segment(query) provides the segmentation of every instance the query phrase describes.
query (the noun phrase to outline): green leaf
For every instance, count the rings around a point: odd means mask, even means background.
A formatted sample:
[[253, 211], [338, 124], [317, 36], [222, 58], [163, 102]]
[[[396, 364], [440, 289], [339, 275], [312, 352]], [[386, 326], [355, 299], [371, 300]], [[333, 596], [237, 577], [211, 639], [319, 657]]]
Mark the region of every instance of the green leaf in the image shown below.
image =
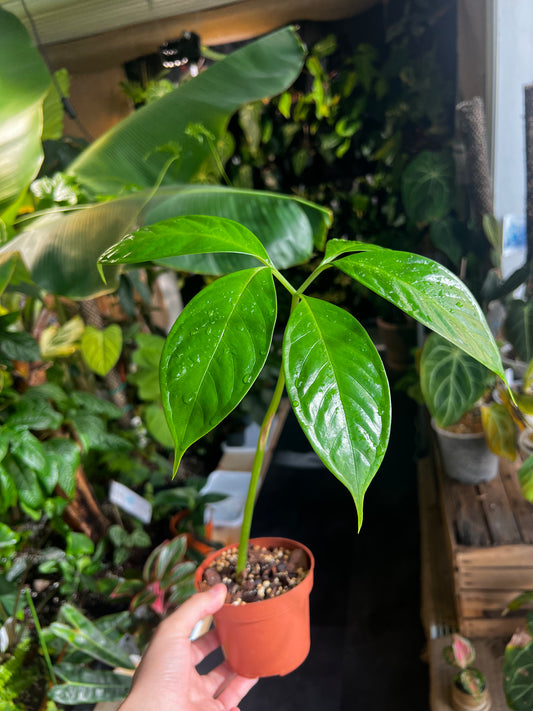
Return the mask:
[[118, 406], [106, 399], [97, 396], [89, 392], [79, 391], [73, 391], [71, 394], [71, 400], [75, 406], [89, 414], [101, 416], [106, 419], [117, 419], [121, 417], [123, 411]]
[[80, 340], [86, 326], [80, 316], [75, 316], [61, 326], [49, 326], [42, 332], [39, 343], [42, 357], [45, 360], [70, 356], [78, 349]]
[[261, 371], [269, 351], [276, 317], [276, 294], [271, 271], [265, 267], [239, 272], [223, 277], [202, 290], [185, 308], [169, 333], [162, 356], [160, 370], [162, 398], [167, 420], [175, 441], [175, 472], [186, 449], [221, 422], [244, 397]]
[[235, 222], [221, 217], [203, 216], [187, 216], [172, 218], [141, 229], [126, 238], [103, 254], [99, 261], [104, 264], [129, 263], [138, 263], [161, 260], [170, 257], [195, 254], [226, 253], [234, 253], [250, 255], [267, 264], [270, 262], [268, 255], [260, 241], [246, 228]]
[[0, 214], [22, 194], [26, 189], [38, 171], [43, 157], [41, 143], [42, 117], [42, 103], [51, 80], [45, 64], [21, 22], [12, 14], [0, 8], [0, 95], [2, 99], [0, 107]]
[[427, 258], [406, 252], [383, 249], [364, 252], [339, 259], [334, 265], [352, 277], [434, 331], [446, 338], [501, 377], [505, 378], [499, 351], [479, 304], [461, 280], [444, 267]]
[[111, 671], [106, 671], [87, 669], [75, 664], [64, 662], [54, 666], [54, 671], [59, 678], [63, 679], [67, 683], [54, 685], [48, 692], [48, 697], [55, 701], [66, 705], [89, 704], [122, 700], [129, 692], [131, 685], [132, 677], [118, 674]]
[[433, 222], [430, 227], [430, 239], [437, 248], [446, 255], [455, 266], [459, 266], [463, 255], [463, 251], [462, 242], [460, 238], [464, 230], [464, 225], [456, 219], [448, 216], [447, 218]]
[[146, 427], [150, 435], [159, 443], [170, 450], [174, 447], [174, 441], [166, 419], [164, 411], [159, 404], [154, 403], [146, 407], [144, 412], [144, 416]]
[[533, 455], [531, 453], [523, 463], [518, 471], [518, 477], [523, 497], [529, 502], [533, 503]]
[[4, 512], [16, 504], [18, 497], [17, 489], [14, 481], [4, 466], [0, 465], [0, 511]]
[[130, 669], [134, 666], [131, 661], [128, 654], [106, 636], [78, 610], [70, 604], [64, 604], [60, 611], [60, 618], [68, 624], [57, 622], [52, 623], [49, 628], [56, 636], [64, 640], [77, 649], [86, 653], [92, 657], [112, 667], [120, 667]]
[[[321, 247], [332, 218], [329, 211], [314, 204], [294, 197], [273, 193], [207, 185], [194, 185], [161, 189], [148, 208], [145, 219], [148, 225], [180, 215], [205, 215], [230, 219], [245, 227], [260, 240], [273, 263], [279, 269], [285, 268], [308, 261], [314, 246]], [[236, 254], [205, 255], [169, 258], [157, 261], [167, 266], [197, 273], [222, 274], [257, 266], [256, 259]]]
[[20, 534], [16, 532], [11, 529], [5, 523], [0, 523], [0, 550], [16, 545], [20, 539]]
[[[63, 134], [63, 123], [64, 109], [61, 97], [54, 83], [51, 83], [43, 104], [43, 123], [42, 140], [59, 140]], [[70, 85], [70, 78], [67, 70], [63, 68], [54, 73], [54, 77], [61, 90], [63, 96], [69, 97]]]
[[42, 443], [50, 468], [50, 475], [69, 498], [73, 498], [76, 488], [76, 472], [80, 462], [80, 450], [77, 444], [73, 440], [64, 438], [53, 438]]
[[80, 412], [72, 416], [72, 423], [75, 428], [82, 443], [85, 453], [91, 450], [98, 451], [106, 451], [115, 449], [130, 450], [132, 446], [125, 438], [107, 432], [106, 423], [100, 418], [90, 414], [85, 414]]
[[468, 411], [472, 408], [478, 399], [482, 397], [492, 377], [490, 372], [484, 366], [448, 341], [433, 333], [428, 338], [423, 349], [420, 364], [420, 380], [423, 397], [430, 412], [441, 427], [446, 427], [455, 423]]
[[155, 102], [135, 112], [97, 140], [69, 167], [69, 172], [97, 193], [114, 194], [125, 184], [134, 184], [141, 187], [153, 187], [168, 157], [154, 149], [173, 141], [179, 141], [183, 150], [181, 162], [167, 173], [166, 182], [188, 182], [211, 155], [208, 141], [200, 142], [185, 134], [189, 124], [200, 124], [218, 140], [224, 132], [230, 117], [241, 105], [279, 93], [291, 85], [299, 74], [302, 66], [304, 50], [294, 31], [289, 27], [255, 41], [238, 50]]
[[36, 430], [55, 430], [59, 428], [63, 421], [63, 415], [55, 410], [47, 400], [43, 399], [35, 399], [30, 396], [22, 399], [16, 404], [15, 411], [12, 415], [10, 415], [6, 422], [10, 429], [17, 430], [23, 430], [27, 429]]
[[355, 501], [359, 519], [359, 529], [362, 523], [364, 495], [383, 458], [389, 438], [391, 415], [388, 382], [381, 359], [363, 327], [346, 311], [327, 302], [311, 298], [303, 298], [290, 317], [283, 344], [283, 358], [288, 393], [297, 417], [313, 448], [325, 464], [350, 491]]
[[7, 357], [12, 360], [29, 361], [39, 361], [41, 358], [40, 350], [37, 342], [29, 333], [16, 331], [7, 331], [2, 333], [2, 338], [0, 344], [0, 350]]
[[20, 502], [34, 510], [39, 509], [43, 504], [43, 494], [39, 484], [37, 476], [35, 472], [27, 467], [19, 467], [14, 459], [10, 459], [7, 468], [9, 474], [15, 485]]
[[533, 301], [526, 302], [519, 300], [512, 300], [508, 307], [507, 313], [503, 328], [505, 336], [512, 345], [519, 358], [525, 362], [529, 362], [533, 357]]
[[31, 399], [34, 400], [49, 400], [56, 404], [63, 411], [67, 409], [69, 404], [69, 399], [65, 391], [58, 385], [53, 383], [52, 383], [46, 382], [41, 385], [33, 386], [26, 391], [24, 395], [25, 400]]
[[524, 631], [518, 630], [507, 645], [505, 650], [503, 668], [503, 683], [506, 700], [509, 708], [515, 711], [529, 711], [533, 706], [533, 686], [531, 682], [531, 675], [533, 668], [533, 640], [529, 634]]
[[410, 219], [416, 222], [429, 222], [444, 218], [450, 210], [453, 204], [454, 195], [455, 175], [453, 159], [449, 153], [437, 153], [429, 151], [423, 151], [408, 165], [402, 177], [402, 196], [406, 212]]
[[341, 255], [354, 252], [369, 251], [381, 251], [383, 248], [377, 245], [352, 240], [336, 239], [330, 239], [326, 244], [325, 256], [321, 264], [324, 265], [332, 262]]
[[81, 342], [81, 352], [89, 368], [102, 377], [108, 374], [111, 369], [115, 366], [120, 356], [122, 348], [122, 332], [119, 324], [113, 324], [102, 330], [87, 325], [84, 331]]
[[67, 536], [67, 541], [66, 554], [77, 558], [83, 555], [93, 555], [95, 547], [93, 542], [86, 534], [70, 531]]

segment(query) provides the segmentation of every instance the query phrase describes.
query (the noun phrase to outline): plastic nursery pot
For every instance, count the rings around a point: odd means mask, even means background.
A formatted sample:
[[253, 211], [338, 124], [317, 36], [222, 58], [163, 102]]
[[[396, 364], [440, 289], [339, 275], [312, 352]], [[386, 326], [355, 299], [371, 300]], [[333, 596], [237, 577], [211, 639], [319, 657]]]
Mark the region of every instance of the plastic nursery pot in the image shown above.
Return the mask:
[[[197, 539], [190, 532], [186, 532], [187, 547], [195, 550], [202, 555], [207, 555], [213, 550], [213, 546], [205, 543]], [[181, 521], [186, 519], [190, 514], [190, 510], [186, 509], [173, 515], [169, 523], [169, 529], [174, 536], [180, 535], [181, 532], [178, 530], [178, 526]], [[207, 540], [211, 540], [213, 529], [213, 524], [210, 520], [205, 526], [205, 536]]]
[[491, 701], [488, 690], [486, 689], [478, 696], [476, 697], [466, 693], [459, 688], [455, 683], [452, 683], [451, 694], [452, 708], [456, 711], [488, 711], [491, 707]]
[[443, 462], [444, 470], [449, 477], [465, 484], [476, 484], [491, 480], [497, 475], [499, 461], [497, 456], [489, 449], [483, 432], [475, 433], [457, 433], [440, 428], [432, 418], [431, 424], [436, 433]]
[[[314, 558], [308, 547], [289, 539], [272, 537], [250, 539], [250, 543], [266, 547], [281, 546], [289, 549], [302, 548], [309, 558], [309, 570], [306, 576], [297, 586], [277, 597], [240, 605], [224, 604], [221, 610], [214, 615], [215, 624], [226, 659], [235, 672], [248, 678], [285, 675], [297, 668], [307, 657], [310, 647], [309, 597], [313, 584]], [[195, 586], [199, 590], [204, 570], [224, 551], [238, 546], [234, 544], [214, 552], [206, 558], [196, 571]]]

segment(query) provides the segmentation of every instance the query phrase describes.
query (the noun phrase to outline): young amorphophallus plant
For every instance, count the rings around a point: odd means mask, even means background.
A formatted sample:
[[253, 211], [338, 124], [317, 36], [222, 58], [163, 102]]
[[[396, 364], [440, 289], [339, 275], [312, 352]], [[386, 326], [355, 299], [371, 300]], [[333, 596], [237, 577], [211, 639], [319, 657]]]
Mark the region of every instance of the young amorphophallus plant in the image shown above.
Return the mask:
[[391, 418], [390, 392], [383, 363], [367, 332], [354, 316], [334, 304], [305, 294], [320, 273], [336, 267], [458, 346], [498, 375], [504, 377], [499, 352], [479, 306], [464, 284], [444, 267], [424, 257], [356, 241], [329, 240], [321, 263], [298, 289], [291, 285], [273, 262], [262, 243], [246, 227], [230, 220], [211, 216], [189, 216], [167, 220], [139, 230], [102, 254], [100, 264], [136, 264], [188, 255], [200, 255], [198, 262], [188, 256], [187, 268], [217, 275], [223, 273], [217, 256], [231, 257], [231, 268], [194, 297], [179, 316], [166, 339], [160, 366], [161, 390], [166, 417], [175, 442], [174, 473], [188, 447], [220, 423], [238, 405], [260, 373], [270, 349], [276, 323], [277, 301], [275, 281], [288, 291], [292, 299], [291, 311], [283, 336], [282, 366], [272, 400], [261, 428], [242, 525], [236, 573], [242, 576], [246, 568], [251, 521], [264, 453], [270, 428], [285, 387], [296, 415], [313, 448], [329, 470], [351, 491], [361, 527], [365, 492], [381, 464], [389, 438]]
[[470, 709], [474, 711], [487, 711], [490, 707], [490, 699], [487, 689], [486, 679], [480, 670], [472, 666], [476, 658], [475, 649], [469, 640], [458, 634], [454, 634], [450, 645], [446, 646], [443, 651], [444, 657], [447, 663], [461, 670], [453, 677], [452, 696], [452, 704], [455, 711], [466, 711]]

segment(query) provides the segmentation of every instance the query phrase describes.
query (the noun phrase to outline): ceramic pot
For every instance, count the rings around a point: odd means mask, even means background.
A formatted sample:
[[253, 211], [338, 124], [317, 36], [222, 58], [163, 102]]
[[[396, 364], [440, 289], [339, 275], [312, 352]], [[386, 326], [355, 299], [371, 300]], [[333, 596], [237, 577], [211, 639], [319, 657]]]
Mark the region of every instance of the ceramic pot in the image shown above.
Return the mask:
[[[214, 615], [215, 624], [226, 659], [236, 673], [249, 678], [285, 675], [297, 668], [309, 654], [310, 642], [309, 598], [313, 583], [314, 558], [308, 547], [286, 538], [264, 537], [252, 539], [250, 543], [266, 547], [281, 546], [289, 549], [302, 548], [309, 558], [309, 571], [301, 583], [289, 591], [277, 597], [241, 605], [224, 604], [221, 610]], [[204, 570], [223, 552], [237, 545], [233, 544], [209, 555], [198, 568], [195, 575], [195, 586], [198, 591]]]
[[498, 474], [499, 457], [489, 449], [483, 432], [475, 433], [456, 433], [442, 428], [432, 419], [432, 426], [436, 433], [445, 472], [451, 478], [466, 484], [477, 484], [491, 480]]
[[489, 693], [486, 688], [479, 696], [475, 697], [462, 691], [454, 682], [451, 689], [451, 700], [454, 711], [488, 711], [491, 707], [491, 701]]

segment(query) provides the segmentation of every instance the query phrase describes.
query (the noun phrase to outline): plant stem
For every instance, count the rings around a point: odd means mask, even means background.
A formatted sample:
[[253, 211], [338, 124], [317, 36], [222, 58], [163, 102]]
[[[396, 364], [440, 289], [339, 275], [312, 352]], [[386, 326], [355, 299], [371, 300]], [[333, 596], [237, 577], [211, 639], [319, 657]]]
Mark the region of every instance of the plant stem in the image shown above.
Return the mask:
[[48, 652], [45, 641], [44, 641], [40, 624], [29, 588], [25, 588], [25, 592], [28, 606], [29, 606], [34, 623], [41, 648], [44, 656], [51, 680], [55, 685], [57, 681]]
[[303, 294], [308, 287], [319, 275], [321, 273], [332, 265], [328, 263], [320, 266], [316, 268], [304, 282], [300, 287], [297, 292], [297, 294]]
[[252, 467], [251, 478], [246, 500], [239, 544], [237, 567], [237, 574], [243, 573], [246, 566], [248, 548], [253, 512], [266, 446], [273, 420], [279, 406], [285, 384], [285, 378], [283, 368], [281, 368], [272, 398], [261, 426], [258, 443], [256, 450]]

